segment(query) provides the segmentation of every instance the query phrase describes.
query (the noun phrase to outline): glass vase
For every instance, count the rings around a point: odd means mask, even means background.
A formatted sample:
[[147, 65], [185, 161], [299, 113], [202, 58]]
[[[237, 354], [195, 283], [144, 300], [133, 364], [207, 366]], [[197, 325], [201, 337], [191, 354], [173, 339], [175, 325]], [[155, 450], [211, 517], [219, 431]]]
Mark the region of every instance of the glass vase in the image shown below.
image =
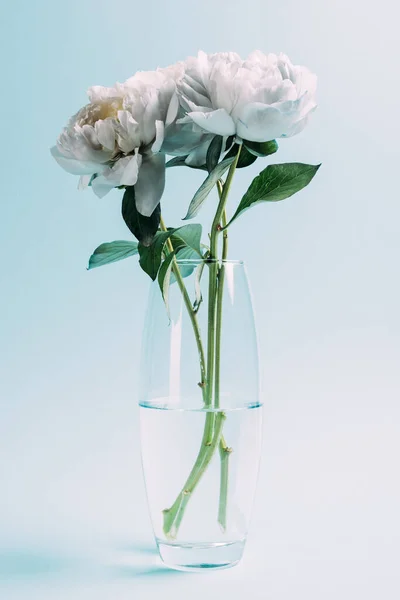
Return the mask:
[[149, 508], [155, 536], [161, 558], [168, 567], [184, 570], [231, 567], [238, 563], [242, 556], [249, 525], [258, 474], [261, 445], [262, 408], [259, 397], [258, 359], [256, 333], [250, 291], [243, 261], [173, 260], [169, 289], [164, 289], [164, 299], [157, 281], [151, 287], [143, 337], [140, 394], [140, 412], [142, 459]]

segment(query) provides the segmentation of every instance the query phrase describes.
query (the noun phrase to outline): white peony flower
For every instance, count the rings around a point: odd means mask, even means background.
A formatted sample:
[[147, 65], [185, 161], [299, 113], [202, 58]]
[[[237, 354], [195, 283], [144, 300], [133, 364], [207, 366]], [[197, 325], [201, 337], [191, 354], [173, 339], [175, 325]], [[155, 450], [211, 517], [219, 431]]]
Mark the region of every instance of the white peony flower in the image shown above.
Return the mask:
[[220, 53], [208, 55], [200, 51], [197, 57], [190, 57], [185, 64], [185, 75], [178, 85], [181, 104], [187, 115], [177, 123], [183, 126], [194, 123], [205, 132], [226, 136], [235, 135], [244, 140], [261, 142], [294, 135], [302, 130], [306, 124], [309, 116], [316, 107], [315, 95], [316, 85], [316, 76], [303, 66], [294, 66], [285, 54], [266, 54], [256, 50], [244, 61], [235, 53]]
[[90, 88], [88, 92], [90, 103], [73, 116], [67, 126], [58, 138], [57, 144], [51, 151], [58, 163], [68, 172], [81, 175], [79, 188], [86, 187], [90, 182], [95, 193], [101, 198], [116, 186], [135, 186], [136, 205], [139, 212], [145, 216], [150, 216], [161, 199], [165, 183], [165, 157], [159, 153], [164, 139], [164, 128], [176, 119], [179, 103], [176, 92], [176, 80], [184, 74], [180, 64], [152, 72], [139, 72], [124, 83], [111, 88], [96, 86]]

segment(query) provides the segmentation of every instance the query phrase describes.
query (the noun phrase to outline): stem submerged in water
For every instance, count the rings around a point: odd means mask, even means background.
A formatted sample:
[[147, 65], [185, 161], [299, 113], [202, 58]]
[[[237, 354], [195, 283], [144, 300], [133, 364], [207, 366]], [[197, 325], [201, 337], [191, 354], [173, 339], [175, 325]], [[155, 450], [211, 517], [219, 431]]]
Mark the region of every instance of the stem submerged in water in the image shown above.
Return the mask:
[[[176, 536], [183, 517], [186, 506], [190, 498], [211, 460], [219, 443], [224, 422], [226, 418], [223, 413], [214, 413], [208, 412], [206, 418], [206, 424], [200, 449], [194, 465], [181, 491], [173, 504], [170, 508], [163, 511], [164, 522], [163, 527], [165, 535], [170, 539], [174, 539]], [[208, 443], [208, 437], [211, 429], [214, 433], [211, 443]]]

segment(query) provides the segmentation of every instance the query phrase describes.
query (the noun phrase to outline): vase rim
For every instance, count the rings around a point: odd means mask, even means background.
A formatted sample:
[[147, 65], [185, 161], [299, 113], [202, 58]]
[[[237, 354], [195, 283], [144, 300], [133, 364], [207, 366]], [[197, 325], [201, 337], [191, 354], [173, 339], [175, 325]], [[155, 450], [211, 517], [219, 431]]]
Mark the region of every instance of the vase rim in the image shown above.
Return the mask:
[[194, 265], [203, 263], [211, 263], [239, 265], [243, 265], [245, 264], [244, 260], [228, 259], [211, 259], [207, 258], [203, 259], [199, 258], [193, 259], [182, 259], [176, 258], [176, 262], [181, 265]]

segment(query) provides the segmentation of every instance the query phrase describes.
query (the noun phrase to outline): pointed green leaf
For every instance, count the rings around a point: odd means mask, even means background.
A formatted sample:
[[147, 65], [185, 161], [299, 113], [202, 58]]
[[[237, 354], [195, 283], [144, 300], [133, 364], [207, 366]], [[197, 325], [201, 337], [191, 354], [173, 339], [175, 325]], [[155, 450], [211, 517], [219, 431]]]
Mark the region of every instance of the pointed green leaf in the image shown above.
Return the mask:
[[230, 157], [220, 162], [208, 176], [196, 193], [191, 202], [187, 213], [183, 220], [187, 220], [192, 218], [197, 215], [202, 205], [220, 177], [221, 177], [234, 161], [235, 157]]
[[159, 270], [158, 277], [158, 282], [161, 290], [162, 296], [166, 306], [168, 317], [170, 317], [169, 298], [169, 289], [171, 281], [171, 276], [173, 264], [173, 261], [175, 257], [175, 253], [173, 252], [166, 257], [161, 266]]
[[[202, 226], [198, 224], [189, 224], [184, 226], [171, 236], [171, 241], [176, 252], [176, 258], [181, 261], [186, 260], [198, 260], [202, 258], [201, 242]], [[192, 273], [196, 266], [196, 262], [192, 264], [180, 265], [181, 274], [183, 278], [187, 277]], [[175, 280], [173, 274], [171, 281]]]
[[[244, 168], [251, 165], [257, 160], [257, 156], [247, 150], [247, 149], [243, 144], [238, 161], [237, 168]], [[235, 158], [237, 154], [239, 146], [238, 144], [234, 144], [230, 150], [227, 154], [225, 158], [231, 158], [231, 157]]]
[[190, 224], [174, 229], [170, 229], [166, 232], [157, 231], [151, 244], [146, 247], [139, 243], [138, 249], [140, 257], [140, 264], [143, 270], [155, 281], [161, 264], [164, 246], [168, 238], [172, 238], [172, 242], [175, 250], [181, 247], [186, 247], [201, 257], [200, 237], [201, 239], [202, 228], [200, 224]]
[[163, 247], [166, 241], [171, 235], [170, 231], [166, 232], [157, 231], [150, 246], [145, 246], [139, 242], [138, 249], [140, 257], [139, 263], [143, 270], [150, 276], [153, 281], [155, 280], [161, 264]]
[[[176, 259], [180, 262], [179, 266], [182, 277], [185, 278], [191, 275], [196, 267], [197, 263], [199, 259], [198, 253], [194, 251], [190, 248], [186, 246], [182, 246], [177, 249], [176, 254]], [[171, 279], [171, 283], [176, 282], [175, 277], [172, 273]], [[182, 261], [188, 261], [187, 265]]]
[[223, 137], [217, 134], [213, 139], [208, 149], [206, 157], [206, 164], [207, 168], [210, 173], [214, 170], [218, 163], [221, 155], [223, 141]]
[[201, 245], [202, 226], [199, 224], [188, 224], [173, 230], [171, 240], [174, 246], [182, 246], [183, 241], [183, 245], [189, 248], [195, 253], [196, 253], [198, 258], [202, 258]]
[[321, 165], [311, 165], [300, 163], [287, 163], [283, 164], [270, 165], [259, 174], [253, 181], [241, 201], [228, 226], [242, 213], [252, 206], [261, 202], [267, 201], [272, 202], [279, 201], [288, 198], [308, 185], [318, 170]]
[[138, 243], [134, 241], [126, 241], [119, 240], [108, 243], [104, 243], [95, 249], [89, 260], [88, 268], [89, 270], [103, 265], [122, 260], [138, 253]]
[[265, 142], [256, 142], [244, 141], [243, 143], [246, 148], [253, 154], [257, 157], [264, 157], [270, 155], [278, 151], [278, 143], [274, 140]]
[[205, 165], [201, 166], [198, 166], [190, 165], [185, 162], [188, 155], [184, 156], [178, 156], [173, 158], [166, 163], [166, 168], [179, 166], [183, 166], [199, 170], [203, 170], [207, 171], [207, 167]]
[[122, 216], [127, 226], [143, 246], [149, 246], [152, 242], [153, 238], [159, 227], [161, 212], [160, 203], [156, 208], [150, 217], [145, 217], [139, 213], [136, 207], [134, 186], [130, 186], [126, 188], [123, 198], [122, 205]]

